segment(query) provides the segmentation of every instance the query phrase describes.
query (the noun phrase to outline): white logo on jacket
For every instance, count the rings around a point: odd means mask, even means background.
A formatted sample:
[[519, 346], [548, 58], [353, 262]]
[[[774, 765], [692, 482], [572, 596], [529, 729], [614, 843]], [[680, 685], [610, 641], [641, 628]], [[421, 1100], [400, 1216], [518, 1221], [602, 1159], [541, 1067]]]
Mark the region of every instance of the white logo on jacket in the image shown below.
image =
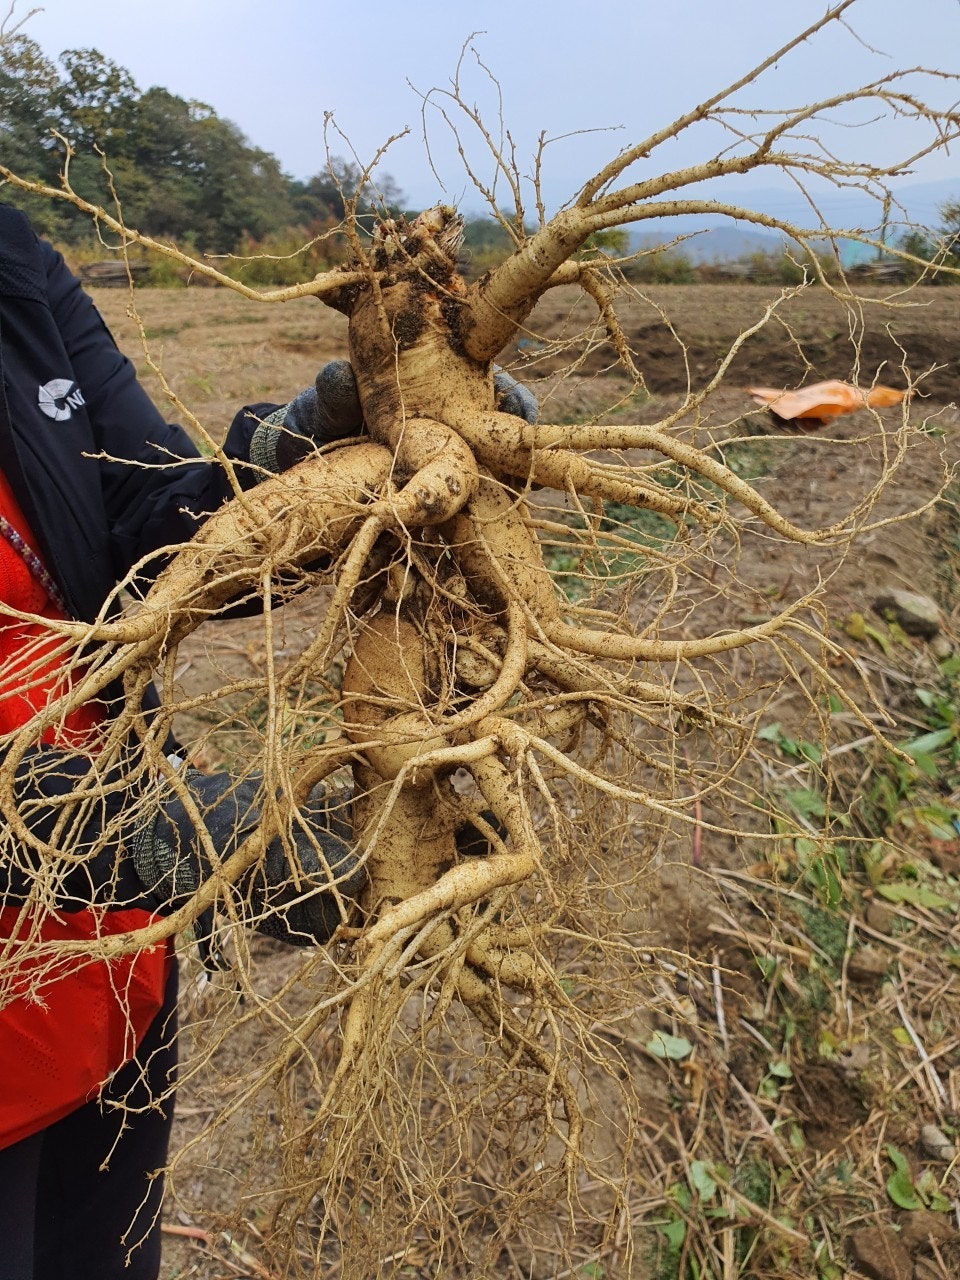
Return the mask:
[[72, 416], [73, 409], [82, 407], [85, 403], [81, 390], [74, 380], [56, 378], [39, 387], [38, 396], [38, 404], [41, 411], [50, 418], [56, 421], [66, 421]]

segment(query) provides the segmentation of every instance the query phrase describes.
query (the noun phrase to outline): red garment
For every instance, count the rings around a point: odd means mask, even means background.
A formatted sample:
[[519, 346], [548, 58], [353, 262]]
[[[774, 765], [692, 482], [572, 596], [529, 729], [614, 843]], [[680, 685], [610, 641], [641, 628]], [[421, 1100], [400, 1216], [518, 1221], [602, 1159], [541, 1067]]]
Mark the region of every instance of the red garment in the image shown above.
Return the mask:
[[[34, 665], [40, 657], [56, 648], [59, 638], [36, 623], [23, 622], [0, 613], [0, 733], [7, 733], [23, 725], [54, 696], [62, 690], [56, 659], [52, 657], [38, 669]], [[65, 616], [34, 577], [23, 557], [0, 535], [0, 602], [20, 611], [60, 620]], [[50, 730], [42, 736], [46, 743], [73, 746], [81, 745], [84, 737], [104, 716], [98, 703], [88, 703], [72, 713], [60, 731]], [[5, 476], [0, 471], [0, 512], [39, 557], [39, 549]], [[32, 668], [29, 679], [20, 675], [28, 665]]]
[[[49, 1126], [96, 1096], [112, 1074], [132, 1057], [161, 1006], [169, 963], [167, 948], [161, 945], [107, 962], [81, 957], [65, 957], [46, 973], [34, 1000], [18, 995], [0, 1011], [0, 1149]], [[46, 912], [39, 927], [43, 941], [85, 940], [144, 927], [152, 918], [146, 910], [132, 909], [115, 911], [83, 910], [54, 916]], [[6, 939], [17, 932], [18, 908], [0, 908], [0, 934]], [[20, 965], [24, 990], [40, 965], [29, 961]], [[26, 919], [19, 933], [28, 932], [32, 922]]]
[[[0, 906], [0, 965], [19, 965], [13, 997], [0, 1011], [0, 1149], [43, 1129], [95, 1096], [112, 1073], [131, 1058], [161, 1006], [170, 962], [170, 947], [161, 945], [107, 962], [83, 957], [62, 957], [44, 974], [41, 987], [31, 992], [30, 982], [49, 961], [17, 960], [16, 939], [30, 937], [31, 950], [38, 941], [88, 940], [141, 928], [153, 918], [147, 910], [90, 908], [62, 913], [28, 912], [20, 906]], [[31, 572], [21, 555], [0, 535], [0, 733], [8, 733], [24, 724], [64, 688], [54, 651], [59, 639], [40, 624], [3, 616], [2, 605], [51, 619], [64, 617]], [[49, 745], [95, 748], [95, 728], [104, 716], [99, 703], [88, 703], [42, 736]], [[5, 477], [0, 472], [0, 511], [35, 553], [38, 547]]]

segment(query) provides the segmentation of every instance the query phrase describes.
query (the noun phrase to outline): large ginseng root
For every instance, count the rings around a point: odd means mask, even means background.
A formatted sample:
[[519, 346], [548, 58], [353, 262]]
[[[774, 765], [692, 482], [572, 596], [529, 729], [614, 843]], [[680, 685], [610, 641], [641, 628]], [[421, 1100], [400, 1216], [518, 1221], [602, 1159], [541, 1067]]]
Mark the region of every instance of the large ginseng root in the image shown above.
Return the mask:
[[[375, 602], [359, 610], [343, 684], [343, 728], [355, 751], [354, 825], [369, 877], [362, 928], [355, 935], [350, 1002], [339, 1062], [311, 1131], [332, 1120], [338, 1137], [328, 1148], [339, 1152], [348, 1115], [377, 1089], [377, 1053], [404, 1004], [404, 975], [428, 972], [487, 1027], [509, 1057], [535, 1068], [547, 1094], [560, 1099], [573, 1146], [578, 1128], [577, 1107], [555, 1055], [525, 1030], [514, 996], [540, 1002], [556, 980], [545, 961], [522, 946], [502, 947], [478, 905], [536, 875], [541, 855], [525, 793], [537, 751], [582, 780], [586, 776], [553, 742], [604, 718], [593, 695], [681, 710], [679, 698], [664, 688], [594, 666], [589, 676], [581, 657], [680, 662], [754, 643], [792, 624], [797, 603], [766, 623], [702, 638], [663, 642], [622, 629], [585, 628], [548, 573], [524, 491], [528, 481], [564, 489], [598, 505], [609, 499], [666, 514], [681, 531], [732, 522], [732, 505], [779, 536], [806, 543], [843, 539], [849, 523], [810, 533], [794, 526], [720, 461], [654, 428], [536, 426], [495, 410], [490, 352], [477, 357], [489, 285], [466, 286], [456, 269], [459, 222], [452, 210], [436, 209], [407, 226], [383, 224], [371, 260], [377, 286], [362, 290], [352, 282], [335, 304], [349, 315], [351, 352], [369, 434], [395, 456], [395, 471], [374, 509], [393, 550]], [[450, 785], [455, 769], [469, 773], [492, 820], [486, 856], [459, 857], [455, 832], [473, 813]], [[665, 486], [643, 471], [585, 457], [598, 449], [651, 451], [708, 483]], [[558, 696], [525, 709], [531, 680]], [[360, 534], [347, 557], [355, 571], [369, 550]], [[521, 318], [548, 279], [544, 276], [516, 315]], [[333, 612], [350, 611], [349, 595], [340, 592]], [[337, 587], [353, 590], [353, 571]]]
[[[265, 808], [263, 822], [221, 866], [209, 849], [216, 872], [178, 912], [150, 928], [89, 946], [102, 955], [134, 950], [188, 925], [251, 866], [315, 784], [339, 765], [353, 766], [355, 838], [370, 877], [357, 928], [340, 932], [354, 947], [339, 959], [345, 976], [342, 1054], [311, 1131], [333, 1121], [342, 1139], [376, 1086], [375, 1048], [396, 1024], [414, 971], [421, 987], [433, 981], [480, 1021], [511, 1061], [532, 1068], [552, 1118], [557, 1101], [566, 1121], [565, 1150], [574, 1152], [580, 1123], [557, 1033], [549, 1049], [530, 1028], [559, 1003], [557, 976], [535, 949], [496, 927], [483, 904], [498, 903], [544, 869], [528, 796], [556, 805], [538, 762], [601, 791], [609, 784], [566, 754], [587, 723], [604, 735], [607, 707], [685, 714], [682, 697], [664, 682], [637, 680], [636, 662], [682, 664], [775, 637], [793, 647], [803, 597], [762, 623], [689, 638], [661, 639], [654, 630], [635, 634], [625, 616], [579, 607], [559, 593], [546, 565], [529, 498], [530, 485], [562, 489], [586, 522], [599, 526], [606, 501], [654, 511], [675, 525], [678, 545], [748, 528], [803, 544], [842, 543], [866, 524], [875, 489], [827, 529], [807, 531], [789, 521], [716, 457], [655, 426], [529, 423], [496, 408], [493, 360], [592, 228], [571, 209], [556, 245], [539, 232], [537, 253], [522, 251], [491, 276], [468, 287], [456, 268], [461, 222], [452, 209], [438, 208], [408, 224], [383, 223], [361, 268], [330, 278], [324, 300], [348, 315], [350, 351], [369, 439], [310, 459], [233, 500], [172, 561], [139, 607], [125, 618], [63, 628], [85, 651], [71, 687], [17, 736], [0, 779], [0, 808], [16, 835], [43, 858], [58, 855], [28, 830], [13, 798], [12, 772], [41, 734], [77, 706], [122, 683], [124, 711], [100, 757], [107, 767], [139, 737], [141, 770], [158, 772], [189, 808], [192, 802], [159, 751], [175, 699], [148, 725], [140, 710], [143, 689], [160, 671], [165, 692], [172, 689], [176, 645], [202, 623], [248, 593], [272, 600], [315, 580], [318, 561], [329, 565], [330, 594], [305, 652], [269, 670], [268, 704], [323, 673], [345, 643], [350, 653], [342, 687], [343, 738], [291, 760], [272, 720], [257, 767], [276, 780], [283, 797]], [[458, 851], [457, 832], [473, 822], [481, 838], [470, 857]], [[468, 800], [450, 785], [457, 769], [471, 775], [476, 795]], [[630, 449], [663, 459], [666, 468], [630, 466]], [[100, 775], [66, 802], [79, 807], [103, 785]], [[299, 1046], [329, 1012], [329, 1005], [300, 1029]]]
[[[446, 1006], [454, 998], [479, 1019], [509, 1058], [534, 1069], [558, 1101], [566, 1121], [563, 1143], [571, 1158], [578, 1147], [581, 1120], [576, 1097], [551, 1052], [529, 1030], [507, 997], [511, 990], [540, 993], [551, 977], [527, 951], [515, 948], [507, 955], [490, 945], [491, 931], [472, 911], [476, 903], [532, 877], [538, 865], [532, 821], [499, 757], [510, 730], [492, 716], [472, 718], [457, 708], [457, 691], [446, 668], [447, 644], [432, 652], [428, 637], [453, 635], [467, 623], [454, 609], [443, 632], [431, 627], [430, 607], [436, 604], [435, 590], [412, 573], [399, 597], [389, 596], [360, 629], [344, 678], [344, 725], [368, 763], [355, 769], [354, 823], [370, 880], [363, 907], [370, 922], [358, 940], [350, 1004], [344, 1023], [340, 1057], [319, 1112], [306, 1137], [325, 1127], [320, 1158], [334, 1164], [351, 1124], [377, 1087], [379, 1049], [405, 1004], [403, 976], [407, 964], [429, 962]], [[506, 842], [492, 828], [490, 851], [483, 857], [458, 857], [456, 833], [466, 817], [448, 780], [455, 767], [465, 765], [474, 771], [483, 799]], [[513, 693], [526, 668], [521, 664], [509, 691]], [[502, 702], [510, 696], [502, 685]]]

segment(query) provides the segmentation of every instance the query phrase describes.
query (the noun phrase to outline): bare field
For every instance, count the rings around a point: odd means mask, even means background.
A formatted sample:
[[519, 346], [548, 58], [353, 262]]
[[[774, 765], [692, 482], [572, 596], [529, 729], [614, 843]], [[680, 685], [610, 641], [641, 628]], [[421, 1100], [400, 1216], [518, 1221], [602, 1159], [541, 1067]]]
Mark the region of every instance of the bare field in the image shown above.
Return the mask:
[[[817, 727], [823, 715], [796, 689], [779, 701], [767, 690], [752, 709], [766, 735], [741, 763], [749, 783], [811, 835], [776, 848], [751, 837], [768, 816], [753, 811], [692, 813], [685, 842], [651, 863], [637, 825], [633, 900], [617, 940], [637, 952], [635, 1010], [628, 1022], [603, 1030], [616, 1054], [618, 1083], [636, 1099], [639, 1139], [619, 1174], [629, 1208], [608, 1221], [609, 1187], [584, 1184], [575, 1203], [535, 1204], [504, 1241], [494, 1221], [496, 1166], [484, 1201], [463, 1210], [462, 1237], [477, 1244], [472, 1266], [432, 1236], [430, 1218], [402, 1252], [384, 1237], [380, 1275], [494, 1276], [517, 1280], [721, 1280], [756, 1277], [832, 1280], [955, 1280], [960, 1273], [957, 1161], [947, 1154], [960, 1135], [960, 841], [948, 821], [960, 805], [958, 643], [960, 540], [949, 472], [960, 456], [960, 289], [929, 289], [849, 306], [816, 289], [792, 299], [732, 356], [725, 381], [676, 426], [724, 451], [781, 511], [804, 526], [829, 524], [864, 489], [896, 438], [899, 411], [850, 415], [823, 433], [772, 433], [766, 413], [753, 407], [745, 387], [850, 377], [916, 388], [906, 419], [922, 428], [871, 519], [882, 520], [846, 558], [764, 538], [730, 549], [735, 598], [705, 581], [692, 586], [682, 608], [702, 631], [758, 617], [820, 581], [823, 630], [835, 647], [830, 668], [840, 693], [876, 699], [876, 722], [896, 742], [944, 730], [928, 776], [879, 758], [874, 744], [847, 732], [839, 701], [827, 739]], [[547, 297], [503, 362], [540, 394], [544, 420], [656, 421], [675, 411], [688, 387], [702, 388], [777, 295], [759, 286], [652, 286], [622, 308], [624, 332], [647, 387], [640, 391], [626, 378], [592, 308], [565, 289]], [[101, 313], [167, 417], [179, 417], [178, 399], [219, 439], [240, 404], [284, 400], [311, 382], [320, 363], [346, 352], [346, 322], [314, 301], [259, 307], [235, 295], [199, 289], [135, 292], [95, 290]], [[177, 1141], [183, 1148], [169, 1195], [165, 1278], [287, 1275], [270, 1267], [283, 1251], [270, 1235], [280, 1131], [269, 1109], [239, 1115], [208, 1144], [203, 1134], [272, 1031], [247, 1010], [235, 1033], [206, 1060], [212, 1006], [188, 985], [184, 1006], [189, 1066], [181, 1089]], [[265, 668], [264, 636], [255, 618], [207, 626], [185, 647], [181, 678], [188, 693]], [[935, 647], [886, 622], [872, 607], [878, 592], [893, 587], [925, 592], [939, 603], [943, 625]], [[250, 944], [265, 994], [285, 981], [296, 965], [289, 952], [265, 938]], [[831, 793], [851, 841], [825, 841], [812, 800], [827, 750]], [[601, 1079], [595, 1088], [594, 1145], [604, 1151], [627, 1120]], [[308, 643], [320, 603], [289, 605], [276, 649], [294, 650]], [[725, 676], [764, 687], [764, 670], [741, 671], [733, 661]], [[341, 1275], [344, 1261], [332, 1250], [324, 1275]], [[743, 839], [710, 836], [721, 827], [743, 830]], [[322, 1070], [333, 1051], [326, 1042], [315, 1049]], [[310, 991], [292, 991], [294, 1006], [309, 1007]], [[140, 325], [160, 378], [140, 349]], [[676, 1049], [652, 1051], [655, 1032]], [[937, 1155], [929, 1125], [945, 1140]]]
[[[340, 315], [308, 298], [276, 306], [259, 306], [238, 296], [206, 288], [183, 290], [137, 290], [137, 310], [154, 355], [177, 391], [212, 432], [244, 401], [289, 397], [291, 390], [308, 384], [323, 361], [346, 353], [346, 322]], [[754, 384], [793, 386], [804, 380], [849, 377], [857, 370], [861, 384], [877, 380], [904, 387], [904, 366], [919, 383], [919, 397], [940, 405], [960, 398], [960, 288], [912, 290], [900, 296], [875, 293], [853, 307], [816, 288], [779, 306], [771, 324], [747, 339], [731, 363], [726, 385], [741, 388]], [[739, 334], [760, 321], [777, 292], [761, 286], [650, 286], [627, 299], [621, 308], [625, 335], [652, 396], [665, 396], [699, 386], [712, 376]], [[573, 289], [562, 289], [548, 295], [529, 320], [526, 335], [504, 353], [503, 362], [532, 382], [549, 381], [570, 364], [569, 344], [578, 343], [577, 381], [606, 378], [604, 393], [611, 401], [622, 378], [609, 343], [597, 332], [595, 309]], [[133, 358], [150, 386], [152, 377], [137, 353], [140, 342], [125, 290], [97, 290], [93, 294], [123, 350]], [[151, 392], [159, 399], [161, 392], [154, 378]]]
[[[922, 378], [922, 393], [935, 401], [955, 400], [960, 394], [960, 363], [955, 336], [960, 329], [960, 289], [911, 290], [899, 296], [867, 291], [854, 305], [821, 289], [809, 289], [778, 304], [770, 323], [746, 338], [731, 362], [726, 378], [730, 387], [757, 384], [788, 386], [817, 379], [849, 378], [856, 369], [861, 383], [880, 381], [903, 387], [907, 368], [914, 379]], [[738, 335], [758, 325], [777, 293], [771, 288], [754, 285], [675, 286], [638, 287], [619, 307], [625, 337], [652, 394], [665, 395], [700, 386], [716, 372]], [[569, 362], [539, 344], [579, 332], [589, 343], [587, 354], [578, 358], [577, 373], [588, 376], [611, 370], [611, 345], [588, 340], [595, 318], [593, 306], [565, 289], [545, 297], [529, 322], [529, 333], [515, 349], [522, 364], [550, 372]]]

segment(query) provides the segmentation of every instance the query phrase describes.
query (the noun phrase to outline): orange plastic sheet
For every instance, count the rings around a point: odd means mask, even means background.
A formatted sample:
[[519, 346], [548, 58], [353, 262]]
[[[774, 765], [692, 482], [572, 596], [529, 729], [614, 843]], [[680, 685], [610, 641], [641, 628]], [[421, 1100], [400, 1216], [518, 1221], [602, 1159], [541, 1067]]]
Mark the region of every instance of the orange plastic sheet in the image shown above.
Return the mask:
[[907, 392], [880, 385], [864, 390], [839, 380], [831, 380], [814, 384], [792, 391], [763, 387], [751, 387], [746, 389], [756, 403], [767, 407], [774, 415], [786, 421], [821, 423], [865, 407], [887, 407], [901, 403]]

